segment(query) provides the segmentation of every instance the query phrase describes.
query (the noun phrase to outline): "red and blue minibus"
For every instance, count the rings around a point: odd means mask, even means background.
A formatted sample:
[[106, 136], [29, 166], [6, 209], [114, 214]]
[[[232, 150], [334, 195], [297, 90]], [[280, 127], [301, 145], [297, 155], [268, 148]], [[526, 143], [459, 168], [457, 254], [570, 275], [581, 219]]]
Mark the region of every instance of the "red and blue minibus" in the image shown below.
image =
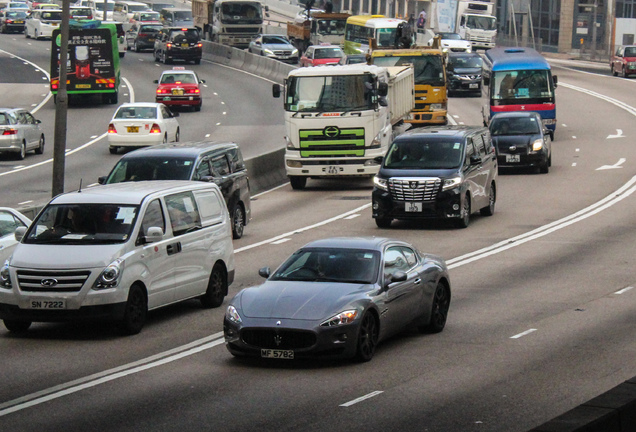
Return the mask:
[[514, 111], [533, 111], [538, 113], [553, 139], [556, 126], [556, 108], [555, 91], [557, 84], [557, 77], [552, 75], [550, 66], [546, 59], [534, 49], [520, 47], [508, 48], [498, 47], [486, 51], [483, 65], [484, 69], [483, 74], [488, 102], [483, 108], [484, 125], [488, 125], [490, 119], [495, 113]]

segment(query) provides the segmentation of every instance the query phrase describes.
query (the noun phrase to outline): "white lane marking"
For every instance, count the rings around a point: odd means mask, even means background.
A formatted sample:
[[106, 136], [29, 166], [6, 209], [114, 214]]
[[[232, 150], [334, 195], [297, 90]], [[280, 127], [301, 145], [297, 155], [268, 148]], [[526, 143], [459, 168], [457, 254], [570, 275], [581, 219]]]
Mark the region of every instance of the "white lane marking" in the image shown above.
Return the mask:
[[133, 103], [135, 102], [135, 95], [134, 88], [126, 77], [125, 77], [120, 78], [125, 82], [126, 86], [129, 90], [130, 96], [130, 102]]
[[627, 160], [624, 158], [620, 158], [618, 162], [613, 165], [608, 165], [602, 166], [596, 169], [597, 170], [601, 170], [616, 169], [623, 168], [621, 165]]
[[602, 211], [607, 209], [633, 194], [636, 190], [636, 176], [634, 176], [624, 185], [604, 198], [589, 206], [581, 210], [556, 221], [542, 226], [536, 229], [512, 238], [503, 241], [490, 246], [452, 259], [446, 260], [449, 269], [455, 268], [469, 263], [504, 251], [542, 237], [590, 217]]
[[636, 108], [633, 107], [623, 102], [618, 100], [587, 89], [575, 86], [570, 84], [559, 82], [559, 85], [572, 90], [587, 94], [594, 97], [601, 99], [614, 105], [625, 110], [636, 117]]
[[278, 240], [292, 236], [295, 234], [301, 233], [318, 227], [326, 225], [330, 223], [344, 218], [352, 214], [360, 212], [365, 209], [370, 207], [372, 203], [369, 203], [355, 209], [311, 225], [307, 226], [276, 236], [272, 238], [236, 249], [234, 250], [235, 254], [267, 244], [270, 244]]
[[524, 336], [529, 334], [535, 331], [537, 331], [537, 329], [530, 329], [528, 330], [523, 332], [516, 335], [509, 337], [512, 339], [517, 339]]
[[[48, 72], [44, 69], [40, 67], [36, 64], [26, 59], [20, 57], [12, 53], [0, 49], [0, 52], [8, 55], [18, 59], [24, 62], [24, 64], [28, 64], [32, 66], [36, 69], [44, 74], [47, 77], [42, 79], [46, 79], [50, 81], [50, 76]], [[31, 110], [31, 113], [36, 113], [53, 95], [49, 92], [46, 97], [41, 103]], [[32, 43], [27, 43], [30, 45]], [[48, 88], [48, 85], [45, 86]]]
[[17, 166], [16, 166], [12, 168], [13, 170], [18, 169], [25, 167], [25, 165], [19, 165]]
[[577, 139], [577, 137], [576, 136], [572, 136], [572, 139]]
[[567, 127], [567, 125], [566, 124], [562, 124], [562, 127]]
[[631, 286], [630, 286], [625, 288], [624, 288], [618, 291], [614, 292], [614, 294], [619, 295], [631, 290], [635, 287]]
[[280, 244], [287, 242], [291, 240], [290, 238], [285, 238], [272, 242], [271, 244], [277, 245]]
[[205, 138], [209, 138], [211, 134], [210, 135], [209, 133], [205, 135]]
[[21, 206], [24, 205], [28, 204], [34, 201], [31, 200], [30, 200], [23, 202], [17, 204]]
[[572, 167], [578, 166], [577, 165], [577, 163], [572, 163]]
[[0, 417], [24, 409], [37, 405], [107, 382], [181, 359], [224, 343], [223, 333], [219, 332], [212, 335], [174, 349], [108, 370], [75, 380], [16, 399], [0, 404]]
[[344, 219], [349, 220], [354, 219], [361, 216], [360, 214], [356, 214], [349, 216], [344, 218]]
[[272, 188], [265, 191], [259, 193], [250, 197], [251, 200], [255, 199], [263, 195], [271, 192], [284, 187], [288, 185], [290, 183], [288, 182], [283, 184]]
[[617, 134], [615, 135], [611, 135], [613, 134], [608, 135], [606, 139], [610, 139], [621, 138], [626, 137], [623, 135], [623, 131], [621, 129], [617, 129]]
[[375, 391], [368, 394], [348, 402], [344, 403], [339, 406], [344, 407], [348, 407], [365, 400], [376, 396], [384, 392], [382, 391]]

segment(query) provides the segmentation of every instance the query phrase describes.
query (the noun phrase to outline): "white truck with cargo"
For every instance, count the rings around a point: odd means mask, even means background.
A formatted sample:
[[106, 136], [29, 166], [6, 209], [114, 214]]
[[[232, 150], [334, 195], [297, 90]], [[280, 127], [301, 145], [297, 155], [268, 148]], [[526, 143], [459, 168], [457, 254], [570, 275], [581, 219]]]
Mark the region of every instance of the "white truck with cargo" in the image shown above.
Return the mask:
[[308, 178], [352, 177], [359, 176], [372, 177], [378, 172], [381, 160], [393, 138], [410, 126], [404, 122], [414, 107], [414, 75], [412, 67], [384, 67], [362, 64], [355, 65], [303, 68], [292, 70], [286, 79], [284, 93], [279, 83], [273, 86], [273, 97], [284, 95], [286, 138], [285, 167], [293, 189], [303, 189]]
[[470, 42], [474, 49], [478, 48], [489, 49], [495, 47], [497, 35], [496, 18], [493, 14], [494, 8], [494, 3], [490, 1], [474, 0], [459, 0], [457, 3], [457, 9], [455, 31], [464, 39]]
[[269, 16], [267, 6], [257, 0], [192, 0], [192, 11], [194, 24], [199, 30], [202, 35], [207, 35], [211, 41], [239, 48], [247, 48], [251, 40], [264, 32], [264, 17]]

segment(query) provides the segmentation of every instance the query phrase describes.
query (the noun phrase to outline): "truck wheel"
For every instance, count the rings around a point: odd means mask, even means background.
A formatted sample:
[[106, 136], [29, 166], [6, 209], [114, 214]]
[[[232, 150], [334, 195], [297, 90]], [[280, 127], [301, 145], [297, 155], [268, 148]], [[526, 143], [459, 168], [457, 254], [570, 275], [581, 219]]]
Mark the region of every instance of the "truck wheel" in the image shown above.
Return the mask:
[[306, 177], [298, 176], [291, 176], [289, 177], [291, 185], [294, 190], [300, 190], [304, 189], [306, 185], [307, 179]]

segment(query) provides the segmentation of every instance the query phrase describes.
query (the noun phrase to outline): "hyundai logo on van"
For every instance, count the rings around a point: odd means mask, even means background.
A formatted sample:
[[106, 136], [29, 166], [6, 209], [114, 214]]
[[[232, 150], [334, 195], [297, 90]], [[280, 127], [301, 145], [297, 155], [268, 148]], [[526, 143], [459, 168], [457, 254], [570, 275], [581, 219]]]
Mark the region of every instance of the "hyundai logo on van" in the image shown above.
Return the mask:
[[339, 136], [340, 134], [340, 130], [338, 127], [334, 126], [329, 126], [324, 129], [324, 135], [330, 138], [334, 138]]
[[47, 287], [52, 287], [57, 285], [58, 283], [57, 279], [52, 278], [48, 278], [46, 279], [42, 279], [40, 283], [41, 283], [42, 286]]

